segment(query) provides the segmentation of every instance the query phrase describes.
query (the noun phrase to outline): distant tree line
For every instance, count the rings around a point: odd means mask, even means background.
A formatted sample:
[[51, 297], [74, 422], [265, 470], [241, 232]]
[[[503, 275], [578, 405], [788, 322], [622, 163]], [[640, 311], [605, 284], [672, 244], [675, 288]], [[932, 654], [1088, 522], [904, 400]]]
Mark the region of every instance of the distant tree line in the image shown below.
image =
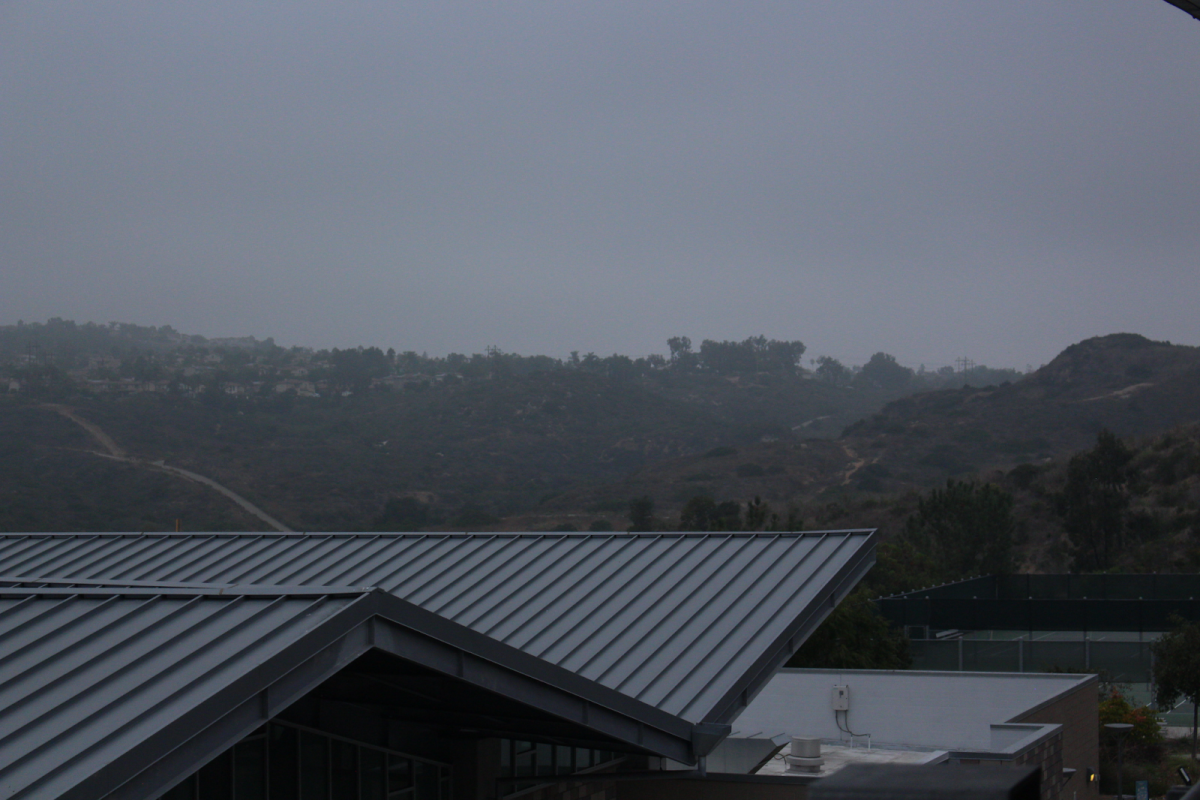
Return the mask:
[[[443, 357], [371, 346], [340, 349], [285, 348], [253, 337], [214, 339], [180, 333], [170, 326], [142, 326], [124, 323], [82, 323], [55, 318], [45, 322], [0, 326], [0, 376], [17, 377], [44, 388], [65, 386], [67, 372], [89, 371], [90, 378], [111, 380], [170, 381], [193, 389], [202, 384], [261, 381], [280, 371], [303, 367], [309, 380], [322, 381], [336, 391], [362, 392], [384, 377], [404, 378], [403, 388], [420, 390], [436, 381], [502, 379], [558, 370], [572, 370], [624, 380], [669, 373], [701, 373], [724, 375], [763, 373], [812, 377], [829, 385], [895, 392], [1003, 382], [1021, 377], [1015, 370], [993, 370], [983, 366], [957, 372], [949, 366], [935, 372], [905, 368], [890, 354], [878, 352], [863, 366], [847, 366], [825, 354], [811, 361], [811, 373], [802, 366], [807, 347], [802, 341], [769, 339], [763, 334], [740, 340], [703, 339], [697, 349], [688, 336], [672, 336], [666, 341], [668, 355], [652, 354], [637, 358], [615, 353], [609, 356], [572, 351], [567, 358], [507, 353], [493, 347], [476, 354], [451, 353]], [[203, 366], [203, 376], [185, 367]]]
[[832, 357], [822, 355], [813, 361], [815, 378], [832, 385], [892, 391], [958, 388], [968, 385], [981, 387], [1019, 380], [1024, 375], [1014, 369], [994, 369], [981, 364], [957, 371], [953, 366], [946, 366], [934, 371], [927, 371], [923, 366], [917, 370], [900, 365], [894, 355], [877, 351], [862, 367], [848, 367]]
[[802, 342], [769, 339], [760, 335], [740, 341], [729, 341], [703, 340], [698, 352], [693, 351], [691, 338], [684, 336], [671, 337], [667, 342], [670, 355], [669, 366], [678, 370], [706, 370], [722, 374], [745, 372], [794, 372], [800, 369], [800, 360], [807, 348]]

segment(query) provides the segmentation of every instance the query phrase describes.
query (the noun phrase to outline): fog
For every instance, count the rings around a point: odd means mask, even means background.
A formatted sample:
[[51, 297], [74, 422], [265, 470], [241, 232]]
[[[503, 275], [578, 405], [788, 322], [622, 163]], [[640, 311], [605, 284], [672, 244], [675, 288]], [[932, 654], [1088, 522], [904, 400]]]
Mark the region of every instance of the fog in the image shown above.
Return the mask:
[[163, 324], [210, 336], [254, 335], [312, 347], [372, 345], [440, 354], [498, 348], [528, 354], [665, 352], [667, 337], [801, 339], [810, 350], [859, 364], [881, 349], [911, 366], [942, 367], [961, 355], [995, 367], [1037, 365], [1080, 338], [1120, 331], [1200, 345], [1200, 24], [1161, 0], [886, 1], [629, 3], [111, 2], [9, 2], [0, 14], [0, 324], [55, 318]]

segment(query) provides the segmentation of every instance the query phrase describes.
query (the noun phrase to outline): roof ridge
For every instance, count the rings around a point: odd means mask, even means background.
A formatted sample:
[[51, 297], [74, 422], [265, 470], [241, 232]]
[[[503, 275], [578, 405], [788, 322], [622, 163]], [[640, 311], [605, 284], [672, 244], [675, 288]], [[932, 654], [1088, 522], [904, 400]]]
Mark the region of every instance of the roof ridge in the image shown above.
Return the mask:
[[213, 584], [119, 581], [19, 578], [0, 576], [0, 597], [111, 597], [115, 596], [138, 597], [158, 597], [171, 596], [194, 597], [328, 597], [359, 596], [377, 592], [387, 594], [382, 588], [370, 586], [294, 586]]
[[247, 537], [270, 538], [352, 538], [415, 537], [472, 538], [477, 537], [510, 538], [706, 538], [732, 537], [737, 538], [828, 536], [870, 533], [874, 528], [793, 531], [671, 531], [631, 532], [487, 531], [468, 532], [439, 531], [347, 532], [131, 532], [72, 532], [0, 533], [0, 539], [22, 538], [173, 538], [186, 539], [199, 537], [208, 538], [236, 538]]

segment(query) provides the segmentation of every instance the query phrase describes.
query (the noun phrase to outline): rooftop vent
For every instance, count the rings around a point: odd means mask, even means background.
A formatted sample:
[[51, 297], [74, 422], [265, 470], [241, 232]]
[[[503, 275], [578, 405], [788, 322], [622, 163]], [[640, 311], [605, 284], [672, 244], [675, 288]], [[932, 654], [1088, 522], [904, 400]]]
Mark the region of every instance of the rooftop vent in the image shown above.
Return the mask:
[[794, 774], [816, 774], [821, 771], [824, 761], [821, 757], [821, 742], [820, 738], [802, 737], [793, 737], [790, 746], [790, 753], [784, 757], [787, 767], [787, 772]]

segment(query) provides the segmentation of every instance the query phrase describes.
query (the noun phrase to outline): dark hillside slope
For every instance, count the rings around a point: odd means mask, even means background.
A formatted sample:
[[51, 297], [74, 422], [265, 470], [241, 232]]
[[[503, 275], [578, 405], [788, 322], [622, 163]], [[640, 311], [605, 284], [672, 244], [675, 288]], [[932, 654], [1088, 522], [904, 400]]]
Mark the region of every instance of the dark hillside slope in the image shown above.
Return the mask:
[[1021, 381], [997, 387], [926, 393], [895, 401], [871, 418], [849, 428], [842, 439], [902, 479], [921, 484], [980, 469], [1038, 460], [1091, 446], [1098, 431], [1105, 427], [1120, 436], [1144, 436], [1200, 419], [1200, 348], [1155, 342], [1131, 333], [1093, 338], [1068, 347], [1049, 364]]
[[191, 482], [93, 454], [104, 449], [78, 426], [54, 412], [36, 406], [15, 404], [0, 396], [0, 532], [105, 531], [153, 531], [172, 530], [177, 519], [189, 530], [257, 530], [262, 523], [210, 490]]
[[849, 427], [838, 441], [787, 441], [748, 443], [720, 456], [693, 455], [653, 464], [611, 485], [581, 488], [554, 501], [552, 509], [584, 516], [588, 508], [615, 507], [619, 498], [650, 494], [667, 517], [698, 493], [745, 501], [757, 495], [774, 504], [806, 504], [820, 497], [859, 492], [900, 492], [943, 484], [947, 478], [992, 469], [1005, 469], [1027, 462], [1039, 463], [1092, 446], [1098, 431], [1105, 427], [1120, 436], [1148, 436], [1200, 419], [1200, 348], [1155, 342], [1134, 334], [1116, 334], [1073, 344], [1046, 366], [1022, 380], [1003, 386], [927, 392], [893, 401], [876, 414]]
[[[453, 525], [465, 506], [473, 510], [462, 525], [477, 524], [491, 514], [503, 514], [581, 481], [611, 480], [652, 461], [758, 435], [738, 425], [714, 418], [695, 406], [648, 392], [636, 383], [565, 371], [492, 381], [436, 386], [424, 391], [370, 394], [305, 401], [284, 397], [249, 403], [219, 396], [207, 403], [153, 395], [114, 401], [78, 400], [73, 405], [79, 414], [102, 429], [134, 457], [191, 470], [225, 484], [296, 530], [353, 530], [370, 527], [390, 497], [412, 496], [429, 505], [432, 519]], [[10, 449], [42, 452], [42, 482], [89, 494], [113, 466], [86, 451], [96, 446], [51, 410], [6, 399]], [[111, 530], [82, 506], [77, 514], [47, 507], [47, 493], [9, 495], [21, 527]], [[214, 495], [208, 526], [225, 527], [222, 498]], [[14, 465], [4, 489], [11, 493], [17, 477]], [[163, 518], [158, 529], [174, 523]]]

